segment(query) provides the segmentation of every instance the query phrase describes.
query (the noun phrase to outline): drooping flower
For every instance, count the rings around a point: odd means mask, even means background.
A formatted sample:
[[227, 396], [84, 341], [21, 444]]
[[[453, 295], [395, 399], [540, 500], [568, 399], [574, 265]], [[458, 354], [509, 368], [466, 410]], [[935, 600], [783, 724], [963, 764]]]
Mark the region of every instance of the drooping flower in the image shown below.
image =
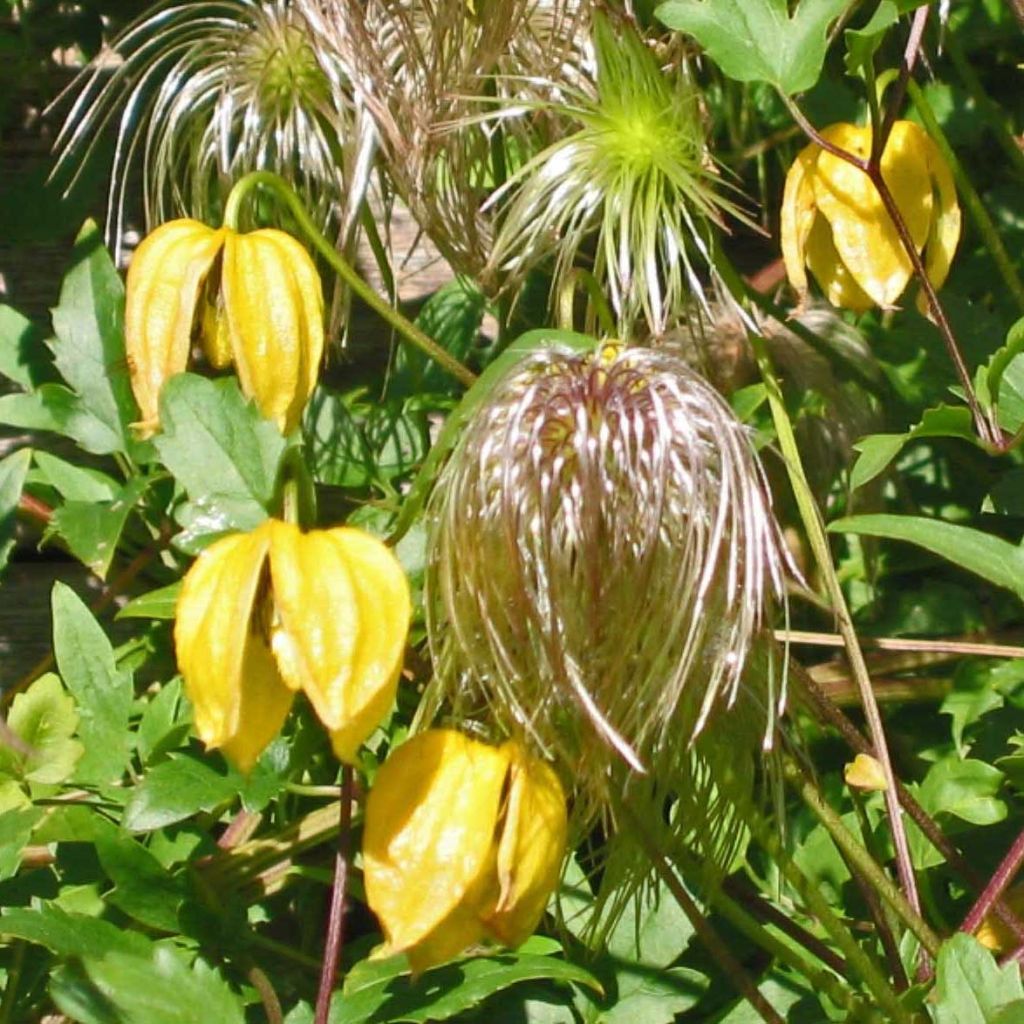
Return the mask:
[[473, 414], [432, 495], [425, 598], [428, 632], [436, 675], [454, 715], [495, 723], [498, 729], [525, 736], [575, 780], [578, 789], [573, 811], [583, 827], [626, 799], [650, 825], [687, 837], [711, 865], [727, 864], [739, 830], [728, 802], [750, 792], [762, 745], [770, 745], [784, 694], [767, 629], [784, 597], [784, 558], [762, 471], [746, 430], [715, 391], [680, 360], [663, 352], [609, 346], [591, 354], [548, 349], [526, 357]]
[[137, 428], [144, 437], [158, 429], [159, 393], [168, 378], [186, 369], [194, 338], [200, 340], [211, 364], [220, 369], [235, 363], [243, 393], [254, 399], [262, 415], [274, 421], [285, 434], [295, 428], [316, 383], [324, 345], [323, 300], [319, 274], [305, 248], [291, 236], [274, 228], [241, 233], [226, 228], [214, 229], [192, 219], [179, 219], [160, 226], [139, 245], [128, 270], [126, 291], [125, 342], [131, 385], [143, 417]]
[[593, 239], [593, 271], [610, 296], [622, 336], [634, 336], [641, 322], [653, 335], [661, 335], [691, 295], [704, 299], [699, 271], [710, 266], [711, 225], [723, 226], [726, 214], [744, 217], [738, 206], [723, 194], [705, 139], [697, 93], [682, 60], [666, 69], [630, 23], [614, 28], [605, 15], [593, 19], [592, 39], [597, 73], [587, 89], [568, 87], [542, 108], [572, 128], [524, 165], [488, 202], [501, 210], [499, 230], [488, 267], [489, 274], [519, 280], [539, 262], [554, 256], [554, 293], [558, 293], [581, 256], [586, 265]]
[[283, 725], [296, 692], [303, 691], [330, 735], [336, 755], [348, 763], [393, 704], [410, 617], [410, 596], [405, 576], [392, 551], [370, 535], [348, 527], [302, 533], [295, 525], [270, 519], [252, 531], [223, 537], [202, 552], [185, 577], [176, 610], [175, 645], [179, 667], [194, 710], [196, 732], [208, 747], [219, 748], [245, 772]]
[[[912, 262], [879, 193], [865, 172], [813, 143], [802, 150], [787, 175], [781, 215], [781, 247], [789, 280], [803, 300], [808, 292], [807, 269], [811, 271], [831, 304], [860, 312], [876, 305], [890, 309], [903, 293], [913, 274]], [[945, 282], [960, 235], [961, 216], [951, 171], [930, 135], [912, 121], [895, 122], [881, 160], [881, 173], [905, 222], [917, 251], [923, 255], [927, 276], [936, 289]], [[822, 130], [823, 139], [864, 160], [871, 150], [871, 127], [839, 123]], [[917, 303], [924, 313], [928, 308], [920, 296]]]
[[415, 973], [451, 958], [487, 937], [514, 948], [535, 931], [559, 877], [567, 836], [566, 798], [553, 770], [514, 740], [494, 747], [452, 730], [438, 729], [418, 734], [392, 754], [378, 774], [367, 800], [363, 855], [367, 901], [382, 923], [389, 953], [406, 952]]

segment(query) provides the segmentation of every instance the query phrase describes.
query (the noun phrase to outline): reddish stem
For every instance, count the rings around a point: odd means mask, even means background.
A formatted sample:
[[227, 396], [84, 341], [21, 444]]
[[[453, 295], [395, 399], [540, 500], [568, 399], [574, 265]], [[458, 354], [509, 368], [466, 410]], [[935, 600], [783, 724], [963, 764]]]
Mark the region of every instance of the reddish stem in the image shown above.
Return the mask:
[[960, 928], [964, 932], [973, 934], [991, 910], [995, 901], [1000, 898], [1024, 861], [1024, 831], [1022, 831], [1013, 844], [966, 916]]
[[340, 823], [335, 858], [335, 871], [331, 894], [328, 922], [314, 1024], [328, 1024], [331, 999], [337, 978], [338, 966], [344, 940], [344, 905], [348, 874], [351, 809], [353, 786], [352, 768], [345, 764], [342, 768], [342, 790], [340, 804]]

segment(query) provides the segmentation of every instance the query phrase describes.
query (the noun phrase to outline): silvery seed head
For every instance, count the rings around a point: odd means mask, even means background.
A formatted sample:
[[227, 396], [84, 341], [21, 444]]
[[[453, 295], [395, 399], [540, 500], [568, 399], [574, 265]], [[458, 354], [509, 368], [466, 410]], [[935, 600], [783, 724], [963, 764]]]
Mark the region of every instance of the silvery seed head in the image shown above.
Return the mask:
[[182, 215], [217, 224], [228, 191], [237, 179], [251, 170], [270, 169], [282, 175], [297, 189], [310, 211], [333, 237], [343, 238], [351, 226], [367, 184], [369, 163], [366, 153], [372, 142], [367, 123], [360, 126], [347, 93], [347, 77], [337, 53], [314, 29], [310, 8], [283, 0], [206, 0], [200, 3], [158, 7], [130, 26], [113, 44], [113, 54], [81, 75], [71, 89], [77, 94], [58, 141], [58, 172], [80, 166], [108, 123], [117, 123], [117, 141], [108, 199], [108, 234], [116, 247], [121, 241], [129, 176], [135, 165], [141, 167], [145, 216], [149, 227]]
[[[427, 588], [428, 631], [437, 677], [456, 714], [492, 721], [503, 731], [524, 734], [575, 777], [591, 812], [600, 808], [610, 787], [644, 787], [656, 809], [663, 798], [707, 804], [735, 765], [771, 743], [785, 692], [766, 632], [785, 597], [784, 556], [760, 465], [746, 431], [714, 389], [679, 359], [662, 352], [614, 345], [586, 355], [553, 348], [528, 356], [493, 392], [473, 416], [436, 486], [431, 507]], [[727, 756], [708, 753], [725, 735]]]

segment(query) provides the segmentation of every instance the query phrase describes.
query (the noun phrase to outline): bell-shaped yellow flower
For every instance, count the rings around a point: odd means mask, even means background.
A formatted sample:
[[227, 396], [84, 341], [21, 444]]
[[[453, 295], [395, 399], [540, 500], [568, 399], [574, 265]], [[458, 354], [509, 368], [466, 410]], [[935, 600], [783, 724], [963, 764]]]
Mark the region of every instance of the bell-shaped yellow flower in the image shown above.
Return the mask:
[[519, 945], [535, 930], [558, 880], [566, 843], [567, 821], [565, 794], [553, 770], [512, 740], [496, 748], [454, 731], [441, 729], [421, 733], [398, 748], [379, 772], [367, 802], [363, 849], [364, 879], [368, 903], [381, 921], [389, 953], [405, 951], [415, 974], [447, 960], [487, 937], [509, 946]]
[[184, 219], [167, 222], [146, 237], [135, 252], [127, 275], [125, 339], [131, 385], [143, 416], [136, 429], [145, 437], [157, 430], [159, 393], [166, 379], [185, 370], [193, 341], [199, 341], [210, 363], [219, 369], [236, 363], [242, 392], [256, 401], [262, 415], [274, 421], [285, 434], [294, 429], [314, 387], [324, 346], [323, 302], [320, 278], [306, 249], [287, 233], [271, 228], [241, 234], [228, 228], [213, 229], [195, 220]]
[[[876, 305], [890, 309], [906, 288], [913, 273], [912, 262], [874, 185], [863, 171], [813, 143], [802, 150], [787, 175], [781, 214], [781, 245], [787, 276], [803, 300], [808, 290], [806, 268], [811, 270], [831, 304], [862, 312]], [[961, 230], [961, 216], [952, 175], [935, 142], [914, 122], [899, 121], [894, 124], [881, 160], [881, 171], [918, 252], [923, 254], [926, 272], [933, 285], [939, 289], [948, 273]], [[839, 123], [821, 131], [823, 139], [865, 160], [871, 147], [871, 128]], [[926, 312], [922, 296], [917, 305]]]
[[337, 757], [349, 763], [394, 702], [411, 611], [408, 583], [396, 558], [384, 544], [359, 530], [341, 528], [303, 533], [292, 524], [270, 519], [252, 531], [219, 539], [202, 553], [186, 575], [176, 609], [175, 642], [178, 662], [194, 712], [196, 732], [208, 747], [219, 747], [242, 770], [247, 772], [285, 721], [295, 692], [303, 690], [329, 733]]

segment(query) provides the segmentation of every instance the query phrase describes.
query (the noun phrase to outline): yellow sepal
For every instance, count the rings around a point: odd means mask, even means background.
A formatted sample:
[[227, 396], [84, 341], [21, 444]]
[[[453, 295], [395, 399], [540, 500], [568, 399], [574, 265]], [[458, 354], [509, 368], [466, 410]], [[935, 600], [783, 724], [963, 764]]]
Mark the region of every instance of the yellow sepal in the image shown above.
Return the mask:
[[[478, 742], [451, 730], [431, 730], [413, 737], [392, 754], [378, 774], [367, 802], [363, 850], [364, 880], [368, 902], [380, 920], [390, 952], [407, 951], [421, 971], [485, 936], [478, 903], [482, 886], [496, 889], [494, 832], [509, 764], [509, 751]], [[448, 921], [447, 935], [439, 926]]]
[[813, 142], [800, 152], [787, 174], [780, 217], [781, 250], [788, 279], [798, 295], [799, 302], [803, 303], [808, 290], [806, 271], [806, 248], [812, 228], [818, 216], [815, 204], [813, 175], [820, 149]]
[[412, 609], [408, 582], [400, 564], [391, 550], [376, 538], [360, 530], [340, 528], [328, 531], [331, 538], [341, 549], [351, 577], [361, 625], [353, 661], [351, 684], [347, 694], [345, 720], [330, 732], [335, 755], [344, 762], [354, 763], [358, 749], [385, 717], [394, 703]]
[[[932, 219], [932, 224], [925, 250], [925, 267], [928, 278], [937, 291], [942, 286], [948, 275], [961, 233], [962, 219], [953, 176], [937, 145], [927, 133], [920, 129], [920, 142], [930, 175], [937, 191], [938, 208]], [[918, 293], [917, 304], [922, 315], [931, 315], [924, 291]]]
[[253, 641], [253, 630], [259, 628], [253, 617], [270, 542], [268, 522], [249, 533], [234, 534], [219, 540], [202, 552], [185, 576], [176, 607], [175, 641], [178, 663], [194, 713], [195, 728], [201, 740], [209, 747], [225, 746], [244, 726], [241, 716], [243, 687], [247, 686], [246, 663], [251, 660], [260, 665], [258, 653], [247, 658], [247, 650]]
[[195, 220], [181, 218], [162, 225], [144, 239], [133, 254], [126, 281], [125, 348], [131, 386], [142, 416], [135, 428], [140, 436], [148, 437], [158, 429], [159, 393], [167, 379], [185, 370], [193, 335], [201, 318], [200, 304], [207, 277], [224, 241], [225, 229], [215, 230]]
[[285, 435], [295, 429], [315, 385], [324, 344], [322, 291], [319, 275], [306, 249], [290, 235], [275, 229], [263, 229], [243, 234], [229, 232], [225, 244], [221, 287], [229, 337], [242, 391], [254, 400], [263, 416], [275, 422]]

